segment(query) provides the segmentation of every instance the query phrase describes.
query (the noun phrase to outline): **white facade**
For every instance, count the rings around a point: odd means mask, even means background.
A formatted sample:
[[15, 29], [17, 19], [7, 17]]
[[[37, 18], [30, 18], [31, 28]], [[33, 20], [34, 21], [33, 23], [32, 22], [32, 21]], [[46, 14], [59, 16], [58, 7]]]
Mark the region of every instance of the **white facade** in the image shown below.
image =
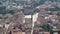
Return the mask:
[[38, 17], [38, 14], [40, 13], [37, 13], [33, 15], [33, 22], [37, 22], [36, 21]]

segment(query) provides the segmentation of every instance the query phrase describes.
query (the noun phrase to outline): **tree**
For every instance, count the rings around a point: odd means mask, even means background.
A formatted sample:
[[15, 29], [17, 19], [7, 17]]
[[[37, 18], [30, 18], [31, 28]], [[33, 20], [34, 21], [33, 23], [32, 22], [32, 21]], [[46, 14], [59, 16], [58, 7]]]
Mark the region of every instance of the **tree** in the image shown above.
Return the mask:
[[60, 16], [60, 12], [57, 12], [57, 16]]

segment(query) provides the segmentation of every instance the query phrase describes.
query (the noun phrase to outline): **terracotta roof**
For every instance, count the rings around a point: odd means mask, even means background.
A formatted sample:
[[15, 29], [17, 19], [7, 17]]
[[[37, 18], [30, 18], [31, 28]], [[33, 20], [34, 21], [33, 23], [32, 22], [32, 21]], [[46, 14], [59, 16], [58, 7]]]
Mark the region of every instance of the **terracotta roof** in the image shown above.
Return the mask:
[[3, 32], [6, 31], [2, 28], [0, 28], [0, 32]]

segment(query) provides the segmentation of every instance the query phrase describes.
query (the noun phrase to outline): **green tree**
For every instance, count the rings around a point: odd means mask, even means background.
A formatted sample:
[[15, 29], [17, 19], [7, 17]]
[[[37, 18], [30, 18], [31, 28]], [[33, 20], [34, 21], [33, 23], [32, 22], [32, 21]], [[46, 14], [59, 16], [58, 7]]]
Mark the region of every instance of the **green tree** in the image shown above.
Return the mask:
[[60, 12], [59, 13], [58, 11], [57, 16], [60, 16]]

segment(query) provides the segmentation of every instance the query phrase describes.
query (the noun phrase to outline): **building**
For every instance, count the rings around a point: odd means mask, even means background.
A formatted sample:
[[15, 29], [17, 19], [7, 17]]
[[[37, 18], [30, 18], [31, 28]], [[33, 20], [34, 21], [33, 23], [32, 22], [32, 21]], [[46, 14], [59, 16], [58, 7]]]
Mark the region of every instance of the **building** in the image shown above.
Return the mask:
[[24, 13], [21, 12], [23, 11], [19, 12], [21, 11], [17, 11], [13, 16], [12, 21], [15, 22], [19, 23], [23, 23], [24, 17]]
[[25, 15], [25, 23], [29, 23], [32, 24], [32, 19], [31, 15]]
[[0, 28], [0, 34], [4, 34], [5, 32], [6, 31], [2, 28]]
[[44, 32], [44, 34], [50, 34], [50, 32]]

